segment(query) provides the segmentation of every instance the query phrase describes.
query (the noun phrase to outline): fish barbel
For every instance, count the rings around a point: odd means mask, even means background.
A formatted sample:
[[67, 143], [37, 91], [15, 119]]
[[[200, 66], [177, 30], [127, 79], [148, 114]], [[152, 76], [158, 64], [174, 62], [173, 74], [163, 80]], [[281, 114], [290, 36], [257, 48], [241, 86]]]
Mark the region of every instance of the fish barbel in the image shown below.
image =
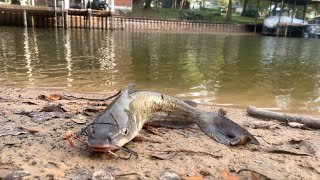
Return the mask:
[[84, 129], [85, 132], [88, 137], [87, 144], [93, 151], [105, 152], [109, 152], [122, 146], [130, 141], [137, 136], [145, 124], [157, 126], [161, 126], [175, 128], [183, 128], [195, 124], [208, 136], [223, 144], [228, 145], [247, 144], [245, 143], [251, 142], [254, 144], [259, 144], [256, 138], [243, 128], [224, 116], [218, 113], [202, 111], [190, 105], [184, 101], [178, 99], [161, 93], [141, 90], [137, 91], [133, 91], [134, 85], [128, 85], [119, 95], [104, 111], [100, 113], [92, 123]]

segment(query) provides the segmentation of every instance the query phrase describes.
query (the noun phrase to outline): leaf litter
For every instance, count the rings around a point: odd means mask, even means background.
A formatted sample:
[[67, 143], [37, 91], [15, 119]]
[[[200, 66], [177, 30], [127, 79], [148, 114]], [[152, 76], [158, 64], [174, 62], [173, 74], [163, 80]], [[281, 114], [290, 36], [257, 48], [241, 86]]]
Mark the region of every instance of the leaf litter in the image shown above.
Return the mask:
[[[270, 159], [265, 159], [265, 157], [272, 157], [275, 153], [288, 155], [292, 158], [285, 158], [288, 156], [276, 156], [284, 161], [286, 166], [290, 165], [292, 172], [282, 171], [281, 175], [292, 178], [297, 173], [293, 172], [296, 167], [301, 168], [301, 162], [299, 165], [295, 165], [292, 161], [300, 158], [298, 157], [308, 156], [308, 159], [303, 159], [302, 163], [305, 161], [309, 162], [307, 168], [311, 171], [304, 174], [304, 177], [314, 177], [311, 172], [314, 172], [318, 175], [317, 171], [315, 171], [318, 163], [312, 159], [317, 156], [318, 144], [311, 135], [313, 133], [314, 137], [319, 131], [305, 131], [312, 139], [302, 138], [304, 139], [292, 138], [288, 138], [290, 133], [300, 133], [299, 129], [284, 128], [272, 122], [270, 124], [253, 127], [249, 130], [259, 137], [267, 139], [277, 139], [280, 145], [274, 145], [274, 143], [260, 145], [262, 146], [257, 148], [258, 152], [249, 150], [254, 148], [239, 147], [227, 148], [223, 149], [221, 145], [216, 143], [210, 139], [206, 141], [206, 137], [196, 142], [192, 142], [188, 145], [180, 142], [181, 139], [167, 139], [170, 137], [164, 137], [164, 144], [168, 141], [176, 142], [177, 148], [172, 149], [164, 148], [157, 149], [153, 148], [152, 150], [154, 157], [150, 158], [150, 156], [139, 157], [139, 160], [134, 159], [126, 163], [126, 166], [122, 165], [124, 162], [105, 156], [97, 156], [93, 159], [91, 155], [87, 156], [85, 150], [75, 150], [69, 151], [68, 147], [65, 147], [55, 140], [53, 142], [49, 137], [54, 133], [49, 131], [51, 127], [45, 127], [49, 124], [43, 125], [39, 124], [34, 126], [29, 123], [23, 123], [25, 127], [21, 127], [20, 123], [12, 124], [7, 124], [10, 126], [3, 126], [4, 122], [2, 122], [0, 128], [3, 128], [7, 130], [12, 130], [12, 127], [17, 127], [19, 131], [17, 135], [29, 133], [33, 131], [35, 132], [39, 129], [45, 133], [40, 135], [46, 138], [44, 145], [49, 143], [56, 144], [61, 148], [58, 149], [50, 150], [50, 154], [47, 158], [50, 158], [54, 154], [58, 165], [55, 167], [60, 173], [63, 172], [70, 168], [88, 168], [90, 171], [90, 168], [102, 167], [98, 162], [106, 162], [110, 163], [109, 166], [120, 167], [116, 174], [122, 174], [126, 171], [135, 169], [143, 177], [144, 172], [142, 167], [145, 166], [151, 167], [150, 171], [152, 172], [150, 176], [153, 178], [160, 175], [159, 170], [168, 168], [177, 168], [176, 172], [182, 172], [182, 174], [186, 174], [183, 168], [179, 170], [179, 166], [183, 167], [191, 161], [182, 163], [175, 164], [179, 158], [188, 157], [192, 154], [199, 154], [202, 156], [192, 156], [192, 162], [197, 162], [198, 159], [203, 160], [196, 165], [200, 168], [205, 168], [201, 165], [210, 159], [210, 164], [205, 165], [211, 167], [209, 169], [221, 168], [223, 164], [229, 164], [229, 158], [236, 159], [247, 167], [248, 175], [253, 179], [259, 178], [262, 176], [273, 178], [273, 172], [279, 173], [272, 169], [265, 172], [258, 170], [260, 169], [250, 170], [250, 166], [257, 165], [253, 160], [254, 164], [250, 164], [251, 156], [257, 153], [262, 155], [260, 159], [262, 163], [258, 165], [262, 168], [268, 165]], [[68, 104], [72, 102], [62, 99], [57, 99], [49, 102], [50, 103], [57, 101], [63, 104], [63, 106], [56, 104], [56, 108], [51, 108], [51, 112], [47, 112], [47, 110], [43, 110], [44, 112], [39, 111], [46, 106], [42, 106], [38, 101], [28, 100], [23, 100], [27, 108], [22, 108], [18, 110], [14, 108], [8, 109], [0, 108], [1, 113], [0, 116], [11, 116], [10, 112], [15, 112], [13, 113], [31, 117], [36, 122], [43, 122], [55, 118], [71, 118], [69, 122], [73, 122], [77, 124], [86, 123], [105, 107], [99, 106], [104, 103], [88, 103], [83, 99], [76, 103]], [[203, 145], [203, 143], [212, 143], [217, 147], [222, 148], [221, 152], [217, 156], [214, 151], [191, 151], [183, 147], [192, 145], [193, 143]], [[129, 144], [131, 146], [135, 149], [140, 149], [139, 151], [148, 150], [148, 146], [154, 145], [154, 142], [134, 142]], [[58, 126], [57, 132], [63, 133], [70, 128], [69, 124], [62, 123], [60, 122], [50, 121], [50, 126], [53, 125], [55, 130]], [[38, 147], [37, 153], [41, 151], [43, 155], [49, 149], [43, 149], [41, 144], [39, 147], [39, 139], [32, 142]], [[237, 120], [237, 118], [234, 114], [238, 111], [233, 109], [228, 109], [228, 117], [230, 113], [231, 118]], [[9, 149], [5, 149], [1, 151], [9, 154], [2, 157], [11, 156], [9, 155], [15, 153]], [[235, 176], [236, 179], [237, 176], [227, 171], [222, 173], [226, 177], [230, 177]], [[165, 134], [160, 134], [164, 136], [168, 135], [181, 138], [178, 136], [174, 136], [174, 132], [169, 131]], [[242, 112], [235, 114], [240, 116], [241, 123], [245, 121], [247, 117], [241, 117]], [[34, 172], [25, 166], [25, 170], [31, 171], [31, 174], [38, 174], [40, 172]], [[21, 150], [27, 150], [29, 147], [22, 144]], [[72, 114], [70, 111], [70, 107], [71, 105], [76, 107]], [[42, 116], [46, 116], [45, 113], [53, 113], [50, 115], [46, 118], [40, 118]], [[89, 119], [85, 121], [76, 116], [82, 116]], [[282, 167], [283, 165], [279, 164], [275, 164], [271, 161], [273, 166]], [[68, 169], [63, 165], [66, 161], [70, 167]], [[161, 169], [155, 170], [154, 162]], [[211, 156], [218, 160], [211, 159], [206, 158], [206, 156]], [[218, 178], [218, 174], [211, 173], [213, 177]], [[270, 152], [263, 151], [263, 148], [269, 148]], [[32, 108], [28, 109], [28, 105], [35, 107], [42, 107], [40, 108]], [[146, 162], [150, 164], [140, 166], [139, 163], [146, 163]], [[15, 164], [19, 164], [16, 159], [12, 160]], [[137, 164], [143, 171], [135, 168]], [[71, 164], [68, 161], [71, 160], [77, 160]], [[41, 163], [33, 165], [38, 168]], [[21, 102], [21, 100], [17, 99], [13, 102]], [[36, 120], [37, 115], [38, 113], [40, 119]], [[177, 156], [180, 152], [184, 156]], [[47, 174], [43, 170], [40, 174]], [[60, 177], [55, 173], [53, 177]], [[54, 113], [60, 113], [65, 115], [58, 115]], [[10, 142], [6, 141], [2, 144], [7, 144]], [[159, 161], [155, 159], [162, 159], [165, 161]], [[199, 178], [195, 176], [187, 176], [194, 178]], [[179, 147], [177, 146], [181, 143], [183, 146]], [[58, 109], [62, 106], [64, 110]], [[72, 118], [79, 119], [80, 120], [72, 120]], [[0, 102], [3, 105], [7, 102]], [[87, 108], [91, 110], [83, 111]], [[48, 159], [48, 163], [53, 161]], [[2, 135], [1, 138], [2, 138], [7, 135]], [[90, 104], [94, 106], [86, 106]], [[32, 149], [29, 153], [33, 153]], [[60, 155], [65, 154], [65, 157]], [[44, 158], [42, 161], [47, 161]], [[27, 128], [29, 127], [36, 127], [34, 128]], [[220, 178], [223, 177], [221, 173]], [[14, 122], [13, 120], [8, 122]], [[82, 126], [76, 126], [79, 128]], [[286, 162], [291, 162], [292, 164], [288, 163]], [[88, 112], [92, 110], [93, 112]], [[314, 161], [309, 161], [309, 159]], [[132, 168], [127, 168], [127, 166]], [[50, 135], [47, 135], [48, 132]]]

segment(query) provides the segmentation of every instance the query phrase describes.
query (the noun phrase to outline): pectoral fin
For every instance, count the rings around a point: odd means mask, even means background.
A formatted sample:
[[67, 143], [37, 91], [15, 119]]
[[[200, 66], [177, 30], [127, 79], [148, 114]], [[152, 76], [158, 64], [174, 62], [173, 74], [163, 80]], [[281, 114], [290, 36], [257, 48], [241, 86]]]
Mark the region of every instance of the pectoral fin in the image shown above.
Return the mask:
[[229, 119], [219, 114], [213, 113], [211, 113], [212, 122], [208, 121], [207, 121], [206, 125], [200, 127], [203, 132], [217, 141], [221, 143], [229, 146], [230, 145], [238, 145], [245, 144], [249, 142], [253, 143], [254, 144], [259, 145], [259, 143], [256, 138], [245, 129]]

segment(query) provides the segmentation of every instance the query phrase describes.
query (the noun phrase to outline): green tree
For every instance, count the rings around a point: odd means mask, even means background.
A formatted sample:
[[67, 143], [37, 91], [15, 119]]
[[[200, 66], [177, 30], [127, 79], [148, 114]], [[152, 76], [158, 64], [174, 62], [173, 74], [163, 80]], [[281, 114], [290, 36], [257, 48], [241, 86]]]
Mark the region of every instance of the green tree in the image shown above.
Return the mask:
[[145, 3], [144, 8], [146, 9], [151, 8], [151, 4], [153, 0], [145, 0]]
[[226, 17], [226, 21], [231, 21], [232, 19], [232, 0], [229, 0], [227, 12]]
[[247, 7], [248, 3], [248, 0], [244, 0], [243, 5], [243, 10], [241, 14], [241, 16], [245, 16], [244, 15], [246, 12]]

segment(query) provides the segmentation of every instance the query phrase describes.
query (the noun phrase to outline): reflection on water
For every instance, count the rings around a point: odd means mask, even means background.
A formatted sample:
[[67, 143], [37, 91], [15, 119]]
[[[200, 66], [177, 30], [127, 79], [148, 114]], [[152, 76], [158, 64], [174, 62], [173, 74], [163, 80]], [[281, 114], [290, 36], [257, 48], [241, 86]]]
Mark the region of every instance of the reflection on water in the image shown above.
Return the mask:
[[59, 87], [74, 91], [103, 91], [120, 89], [127, 84], [133, 82], [137, 84], [139, 88], [157, 90], [184, 98], [191, 99], [204, 104], [230, 104], [241, 107], [249, 105], [278, 108], [290, 111], [320, 111], [320, 53], [315, 47], [319, 47], [320, 41], [315, 39], [304, 39], [265, 37], [215, 35], [185, 34], [157, 33], [93, 30], [89, 31], [80, 29], [65, 30], [59, 29], [32, 29], [0, 27], [0, 84], [24, 87]]

